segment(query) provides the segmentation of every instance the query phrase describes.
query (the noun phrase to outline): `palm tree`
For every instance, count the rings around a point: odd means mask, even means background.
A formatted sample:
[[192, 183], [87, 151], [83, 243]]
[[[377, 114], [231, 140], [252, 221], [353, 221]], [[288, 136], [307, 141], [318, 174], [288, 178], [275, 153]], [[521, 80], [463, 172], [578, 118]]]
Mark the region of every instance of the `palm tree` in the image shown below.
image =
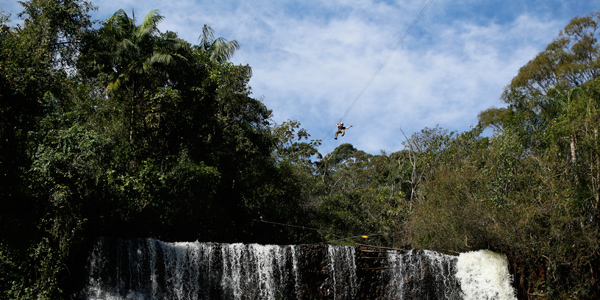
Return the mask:
[[205, 24], [203, 27], [202, 34], [199, 38], [200, 45], [199, 43], [200, 48], [208, 54], [210, 59], [219, 63], [223, 63], [229, 60], [233, 55], [241, 46], [236, 40], [228, 41], [222, 37], [215, 39], [214, 36], [214, 31], [209, 25]]
[[177, 38], [175, 34], [161, 34], [157, 26], [163, 18], [156, 9], [148, 13], [141, 24], [137, 27], [135, 15], [130, 18], [123, 10], [119, 10], [110, 18], [106, 22], [101, 32], [113, 47], [109, 50], [110, 62], [108, 67], [109, 75], [109, 82], [106, 88], [106, 93], [126, 105], [126, 109], [131, 111], [129, 138], [133, 140], [133, 130], [136, 112], [140, 113], [145, 111], [147, 106], [144, 100], [144, 93], [157, 87], [168, 85], [169, 81], [169, 71], [171, 67], [180, 63], [186, 63], [185, 53], [189, 47], [189, 43]]
[[106, 23], [106, 27], [116, 41], [113, 56], [111, 79], [107, 87], [107, 92], [118, 93], [128, 87], [133, 89], [133, 97], [137, 98], [138, 94], [144, 90], [148, 83], [156, 81], [156, 77], [148, 75], [156, 75], [161, 72], [164, 78], [169, 76], [159, 67], [172, 65], [178, 61], [186, 61], [185, 57], [178, 52], [189, 47], [188, 43], [180, 39], [160, 34], [157, 26], [164, 17], [159, 14], [158, 10], [154, 10], [147, 14], [140, 26], [135, 25], [135, 16], [131, 18], [122, 10], [118, 10]]

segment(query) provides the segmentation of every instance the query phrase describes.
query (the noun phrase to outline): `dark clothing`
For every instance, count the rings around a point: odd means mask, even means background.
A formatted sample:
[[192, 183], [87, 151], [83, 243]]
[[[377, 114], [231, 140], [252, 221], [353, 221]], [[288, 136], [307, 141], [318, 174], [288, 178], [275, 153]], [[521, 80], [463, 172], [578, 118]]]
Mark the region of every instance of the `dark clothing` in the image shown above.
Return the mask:
[[352, 126], [346, 127], [342, 125], [344, 124], [336, 124], [336, 125], [338, 129], [335, 133], [335, 138], [333, 139], [337, 139], [339, 133], [340, 135], [340, 132], [343, 137], [345, 134], [345, 130], [351, 127]]

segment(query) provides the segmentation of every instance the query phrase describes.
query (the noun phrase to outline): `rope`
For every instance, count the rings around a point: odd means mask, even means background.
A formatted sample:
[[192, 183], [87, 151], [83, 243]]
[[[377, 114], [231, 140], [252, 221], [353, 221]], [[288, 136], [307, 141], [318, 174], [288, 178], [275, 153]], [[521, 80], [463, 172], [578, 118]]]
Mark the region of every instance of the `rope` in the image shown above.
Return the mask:
[[255, 219], [252, 220], [254, 221], [261, 222], [269, 224], [284, 226], [290, 227], [303, 229], [306, 230], [310, 230], [328, 233], [336, 237], [340, 237], [329, 231], [321, 229], [295, 225], [282, 223], [270, 221]]
[[[410, 32], [413, 29], [429, 7], [432, 4], [433, 0], [429, 0], [409, 27], [401, 38], [390, 52], [383, 62], [372, 76], [370, 79], [359, 93], [340, 119], [340, 121], [346, 117], [356, 103], [361, 97], [368, 88], [379, 74], [384, 67], [391, 58], [393, 54], [399, 47], [403, 42]], [[321, 140], [324, 140], [325, 137], [333, 132], [333, 128], [325, 134]]]
[[[341, 237], [337, 235], [330, 231], [321, 229], [303, 226], [289, 224], [270, 221], [268, 221], [260, 219], [252, 219], [254, 220], [252, 221], [265, 223], [275, 225], [290, 227], [295, 228], [299, 228], [305, 230], [309, 230], [318, 231], [318, 232], [331, 234], [333, 236], [337, 239], [325, 241], [325, 243], [329, 243], [341, 241], [346, 240], [353, 240], [357, 238], [361, 238], [366, 239], [373, 236], [378, 236], [381, 234], [366, 234], [347, 237]], [[317, 243], [312, 243], [315, 244], [319, 244]]]

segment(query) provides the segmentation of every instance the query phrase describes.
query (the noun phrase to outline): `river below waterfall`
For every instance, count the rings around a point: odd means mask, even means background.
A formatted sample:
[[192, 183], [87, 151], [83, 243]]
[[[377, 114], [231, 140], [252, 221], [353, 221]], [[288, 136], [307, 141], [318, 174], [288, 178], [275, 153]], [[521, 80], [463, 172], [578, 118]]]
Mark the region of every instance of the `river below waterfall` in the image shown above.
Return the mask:
[[191, 242], [168, 243], [150, 239], [136, 239], [128, 240], [99, 238], [94, 246], [88, 261], [88, 281], [79, 298], [111, 300], [130, 299], [234, 300], [295, 299], [427, 299], [503, 300], [516, 299], [505, 256], [488, 251], [469, 252], [455, 256], [417, 249], [406, 251], [365, 246], [303, 245], [226, 244]]

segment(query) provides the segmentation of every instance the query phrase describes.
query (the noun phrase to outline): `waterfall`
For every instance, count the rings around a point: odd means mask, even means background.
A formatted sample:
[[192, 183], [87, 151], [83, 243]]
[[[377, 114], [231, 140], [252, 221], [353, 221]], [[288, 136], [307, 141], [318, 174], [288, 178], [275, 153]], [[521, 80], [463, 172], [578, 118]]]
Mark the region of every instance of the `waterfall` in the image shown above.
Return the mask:
[[[297, 291], [289, 291], [287, 283], [291, 280], [297, 280], [297, 274], [293, 273], [294, 246], [286, 246], [264, 245], [252, 244], [248, 245], [240, 244], [225, 244], [221, 246], [222, 268], [222, 272], [221, 287], [227, 299], [280, 299], [284, 297], [283, 292], [290, 292], [295, 295]], [[291, 270], [288, 266], [292, 266]]]
[[507, 266], [506, 257], [489, 251], [470, 252], [456, 256], [444, 255], [436, 252], [418, 249], [407, 251], [372, 249], [356, 246], [310, 245], [288, 245], [226, 244], [191, 242], [168, 243], [150, 239], [139, 239], [127, 240], [100, 238], [96, 242], [90, 254], [87, 267], [89, 276], [87, 283], [78, 297], [82, 299], [115, 300], [129, 299], [133, 300], [168, 299], [202, 300], [217, 299], [231, 300], [294, 299], [454, 299], [499, 299], [515, 299]]
[[126, 299], [210, 299], [211, 286], [214, 280], [211, 266], [214, 249], [214, 244], [190, 243], [177, 243], [171, 244], [149, 239], [145, 240], [111, 241], [104, 239], [99, 239], [92, 252], [89, 262], [89, 281], [86, 290], [86, 299], [105, 299], [109, 300]]
[[465, 300], [511, 300], [516, 299], [515, 293], [511, 284], [512, 278], [508, 271], [508, 263], [505, 255], [498, 254], [487, 250], [478, 251], [459, 254], [456, 277], [460, 280]]
[[329, 291], [333, 295], [333, 299], [355, 299], [357, 288], [357, 282], [355, 256], [355, 247], [349, 247], [328, 245], [327, 249], [329, 278], [332, 282], [332, 286]]
[[[203, 299], [283, 299], [288, 296], [281, 293], [296, 294], [298, 286], [297, 261], [295, 246], [290, 246], [198, 243], [200, 242], [166, 243], [150, 239], [124, 240], [111, 241], [101, 238], [95, 245], [89, 260], [89, 280], [84, 299], [186, 299], [192, 300]], [[289, 281], [295, 283], [288, 288]]]
[[411, 250], [404, 253], [392, 252], [388, 252], [389, 258], [386, 265], [389, 267], [389, 287], [386, 299], [462, 299], [462, 295], [458, 280], [454, 277], [457, 257], [426, 250]]

